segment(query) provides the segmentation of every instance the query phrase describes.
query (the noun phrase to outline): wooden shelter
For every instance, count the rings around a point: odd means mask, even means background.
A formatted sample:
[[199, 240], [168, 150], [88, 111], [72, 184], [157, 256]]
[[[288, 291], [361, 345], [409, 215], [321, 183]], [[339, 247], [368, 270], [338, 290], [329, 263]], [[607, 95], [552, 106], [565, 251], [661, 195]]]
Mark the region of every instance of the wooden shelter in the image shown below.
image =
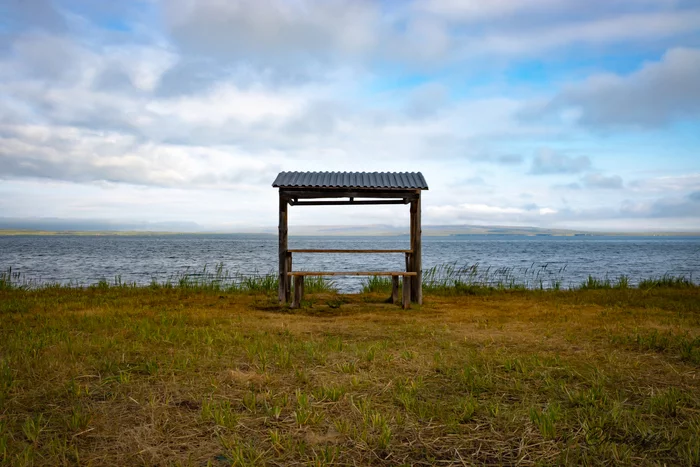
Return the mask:
[[[411, 301], [422, 305], [422, 292], [421, 191], [429, 189], [422, 173], [394, 172], [281, 172], [271, 186], [279, 188], [279, 301], [284, 304], [291, 299], [292, 281], [294, 277], [294, 297], [291, 306], [298, 306], [304, 296], [304, 276], [362, 275], [392, 276], [392, 301], [398, 302], [399, 277], [403, 278], [403, 289], [402, 304], [406, 309]], [[288, 206], [357, 205], [380, 205], [385, 204], [410, 204], [410, 250], [350, 250], [288, 249]], [[292, 254], [318, 253], [379, 254], [401, 253], [405, 255], [406, 271], [292, 271]]]

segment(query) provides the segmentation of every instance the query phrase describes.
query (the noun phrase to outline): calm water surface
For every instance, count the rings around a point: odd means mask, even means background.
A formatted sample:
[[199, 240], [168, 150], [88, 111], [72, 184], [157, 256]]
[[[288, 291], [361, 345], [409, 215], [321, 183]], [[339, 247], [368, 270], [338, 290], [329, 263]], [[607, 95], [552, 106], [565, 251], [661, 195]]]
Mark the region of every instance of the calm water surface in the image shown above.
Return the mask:
[[[165, 235], [156, 236], [0, 236], [0, 270], [11, 268], [22, 273], [25, 278], [39, 283], [54, 282], [88, 285], [105, 278], [111, 281], [119, 275], [123, 281], [147, 284], [154, 280], [161, 282], [222, 263], [226, 269], [246, 275], [263, 274], [277, 271], [277, 238], [273, 236], [235, 235]], [[565, 287], [580, 283], [589, 276], [616, 278], [624, 273], [634, 283], [640, 279], [670, 274], [691, 277], [696, 283], [700, 277], [700, 237], [535, 237], [489, 236], [423, 237], [423, 268], [452, 263], [460, 266], [477, 264], [493, 278], [507, 269], [509, 275], [535, 286], [534, 280], [543, 278], [546, 286], [556, 279]], [[294, 256], [294, 270], [403, 270], [404, 258], [399, 254], [367, 255], [329, 255], [299, 254]], [[383, 249], [409, 249], [408, 237], [291, 237], [290, 248]], [[343, 292], [359, 291], [363, 278], [338, 276], [334, 281]]]

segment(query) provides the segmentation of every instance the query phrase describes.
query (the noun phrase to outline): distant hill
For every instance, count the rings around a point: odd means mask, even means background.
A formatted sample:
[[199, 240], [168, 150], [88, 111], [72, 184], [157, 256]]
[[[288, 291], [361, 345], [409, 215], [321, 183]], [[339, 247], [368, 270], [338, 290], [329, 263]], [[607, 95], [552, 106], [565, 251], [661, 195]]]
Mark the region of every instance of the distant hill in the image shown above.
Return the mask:
[[0, 231], [42, 231], [48, 233], [71, 232], [112, 232], [129, 231], [152, 232], [176, 232], [185, 233], [202, 231], [201, 226], [194, 222], [163, 222], [131, 221], [127, 222], [92, 219], [33, 218], [0, 218]]
[[[555, 229], [521, 226], [468, 225], [422, 225], [422, 232], [424, 236], [453, 236], [486, 235], [554, 236], [646, 236], [650, 235], [667, 236], [698, 236], [700, 232], [619, 232], [585, 231], [566, 229]], [[374, 236], [409, 235], [408, 227], [398, 227], [387, 225], [368, 225], [366, 226], [290, 226], [290, 235], [339, 235]], [[268, 229], [266, 233], [276, 234], [276, 229]]]
[[[36, 219], [22, 219], [0, 218], [0, 235], [32, 234], [37, 235], [64, 235], [69, 234], [92, 235], [181, 234], [235, 234], [258, 234], [277, 235], [277, 227], [228, 229], [208, 229], [193, 222], [120, 222], [97, 220], [79, 220], [46, 218]], [[699, 236], [700, 232], [615, 232], [585, 231], [566, 229], [553, 229], [523, 226], [471, 225], [422, 225], [423, 236], [501, 235], [550, 236], [618, 236], [622, 235], [629, 236], [655, 235], [660, 236]], [[390, 225], [378, 224], [376, 225], [346, 226], [342, 225], [328, 226], [302, 226], [290, 225], [289, 233], [293, 236], [393, 236], [408, 235], [408, 225], [399, 227]]]

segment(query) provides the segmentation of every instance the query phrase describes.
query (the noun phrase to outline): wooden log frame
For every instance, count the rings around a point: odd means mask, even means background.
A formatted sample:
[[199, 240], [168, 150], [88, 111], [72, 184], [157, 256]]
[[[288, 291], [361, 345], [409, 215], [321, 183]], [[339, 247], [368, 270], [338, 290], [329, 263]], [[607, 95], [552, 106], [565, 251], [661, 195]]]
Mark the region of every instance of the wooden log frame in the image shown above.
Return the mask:
[[336, 205], [376, 205], [399, 204], [407, 204], [411, 201], [407, 199], [369, 200], [356, 200], [350, 197], [348, 201], [302, 201], [294, 200], [290, 201], [290, 205], [295, 206], [313, 206]]
[[287, 264], [288, 236], [288, 200], [280, 195], [279, 202], [279, 219], [278, 232], [279, 254], [278, 299], [280, 303], [285, 303], [288, 301], [290, 292], [289, 281], [286, 274], [290, 269]]
[[303, 199], [353, 198], [386, 199], [406, 199], [410, 200], [417, 199], [420, 195], [420, 190], [394, 189], [383, 189], [379, 190], [371, 189], [318, 188], [314, 189], [308, 189], [280, 188], [280, 196], [292, 201]]
[[416, 276], [411, 279], [412, 283], [411, 292], [411, 298], [415, 303], [422, 304], [423, 300], [422, 295], [422, 241], [421, 212], [421, 201], [419, 197], [411, 202], [410, 215], [410, 241], [412, 253], [410, 254], [411, 258], [411, 266], [410, 271], [416, 272]]
[[[292, 297], [292, 278], [294, 283], [293, 305], [299, 306], [303, 296], [304, 276], [340, 275], [375, 275], [392, 276], [392, 300], [395, 304], [398, 300], [399, 276], [403, 277], [402, 288], [402, 305], [407, 309], [411, 301], [419, 304], [423, 303], [422, 290], [421, 189], [394, 189], [390, 188], [374, 189], [332, 188], [303, 188], [279, 187], [279, 300], [280, 304], [289, 302]], [[288, 249], [288, 206], [354, 205], [373, 204], [410, 204], [410, 249], [403, 250]], [[337, 253], [342, 254], [365, 253], [369, 254], [380, 253], [405, 253], [406, 271], [356, 272], [312, 272], [292, 271], [292, 253]], [[348, 198], [347, 202], [337, 198]]]

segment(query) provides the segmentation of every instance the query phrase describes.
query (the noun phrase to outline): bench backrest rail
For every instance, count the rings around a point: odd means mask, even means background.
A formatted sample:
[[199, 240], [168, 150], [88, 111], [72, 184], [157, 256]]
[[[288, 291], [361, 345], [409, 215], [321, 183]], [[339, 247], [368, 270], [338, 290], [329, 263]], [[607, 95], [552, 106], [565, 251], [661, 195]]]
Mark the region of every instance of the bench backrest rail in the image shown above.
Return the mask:
[[388, 250], [366, 249], [368, 250], [345, 249], [290, 249], [286, 252], [293, 253], [329, 253], [353, 254], [355, 253], [370, 254], [379, 253], [377, 254], [386, 253], [412, 253], [412, 250], [392, 249]]

